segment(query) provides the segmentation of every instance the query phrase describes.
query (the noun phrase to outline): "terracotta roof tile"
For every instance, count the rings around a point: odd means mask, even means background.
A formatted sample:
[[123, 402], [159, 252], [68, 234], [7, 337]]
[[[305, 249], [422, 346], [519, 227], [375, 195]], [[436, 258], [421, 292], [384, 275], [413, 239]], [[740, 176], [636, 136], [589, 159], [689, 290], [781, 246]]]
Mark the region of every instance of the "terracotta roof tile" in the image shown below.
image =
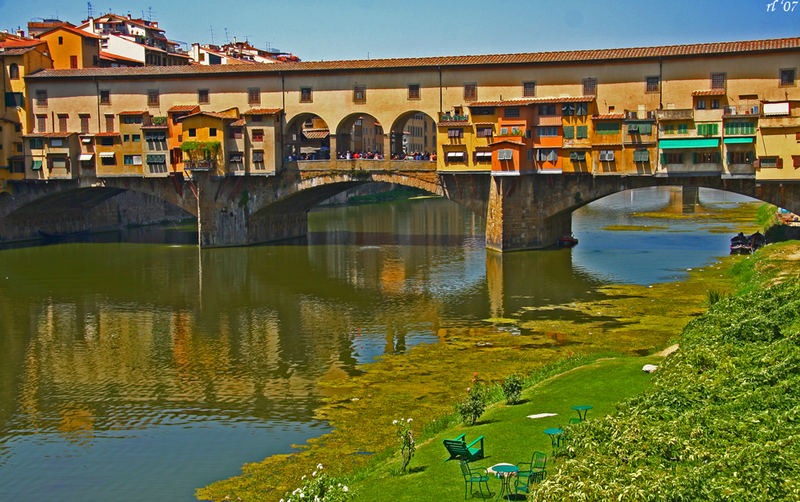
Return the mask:
[[329, 136], [329, 130], [325, 129], [323, 130], [303, 130], [302, 133], [307, 139], [323, 139]]
[[109, 137], [120, 136], [120, 134], [115, 132], [105, 132], [101, 133], [97, 133], [93, 136], [100, 137]]
[[63, 138], [68, 137], [77, 133], [71, 132], [53, 132], [49, 133], [31, 133], [22, 136], [25, 137], [30, 137], [51, 138]]
[[259, 108], [255, 108], [247, 111], [243, 112], [243, 115], [271, 115], [279, 113], [283, 110], [278, 108], [272, 109]]
[[238, 117], [223, 114], [214, 112], [202, 111], [198, 111], [198, 112], [183, 116], [177, 119], [179, 121], [184, 121], [187, 119], [192, 118], [198, 116], [206, 116], [223, 120], [229, 120], [233, 121], [238, 120]]
[[119, 112], [118, 115], [143, 115], [150, 112], [144, 111], [121, 111], [123, 112]]
[[140, 61], [135, 59], [129, 58], [115, 54], [103, 51], [100, 51], [99, 54], [101, 59], [114, 60], [133, 62], [140, 64], [144, 64]]
[[177, 112], [192, 112], [196, 110], [199, 110], [199, 106], [195, 105], [177, 105], [173, 106], [167, 110], [168, 113]]
[[30, 46], [28, 47], [6, 48], [0, 48], [0, 56], [18, 56], [23, 55], [34, 50], [36, 50], [37, 46]]
[[230, 126], [238, 127], [239, 126], [244, 126], [245, 124], [245, 120], [242, 118], [239, 119], [231, 123]]
[[563, 97], [545, 97], [527, 98], [498, 101], [492, 101], [474, 102], [467, 105], [470, 107], [483, 107], [492, 106], [496, 107], [503, 106], [523, 106], [532, 104], [547, 103], [580, 102], [590, 102], [596, 99], [594, 96], [565, 96]]
[[788, 38], [646, 47], [528, 53], [434, 57], [331, 61], [251, 64], [243, 65], [195, 65], [173, 66], [148, 66], [136, 68], [96, 68], [53, 70], [46, 70], [27, 77], [31, 79], [104, 77], [109, 78], [139, 78], [174, 75], [226, 74], [259, 74], [277, 72], [316, 72], [350, 70], [385, 70], [401, 68], [425, 68], [478, 66], [485, 65], [528, 65], [566, 63], [599, 62], [613, 60], [632, 60], [674, 58], [784, 51], [800, 51], [800, 36]]
[[617, 114], [603, 114], [591, 116], [592, 120], [617, 120], [624, 119], [625, 115], [621, 113]]
[[57, 30], [64, 30], [83, 37], [88, 38], [100, 40], [100, 39], [104, 38], [89, 32], [87, 32], [65, 24], [61, 24], [63, 25], [56, 26], [45, 32], [41, 33], [38, 37], [40, 38], [45, 35]]
[[[489, 144], [490, 146], [507, 143], [516, 145], [520, 146], [524, 146], [526, 144], [523, 142], [519, 141], [515, 141], [508, 139], [497, 139], [499, 140], [493, 142]], [[550, 147], [553, 148], [559, 148], [557, 147]]]
[[692, 96], [722, 96], [726, 95], [726, 89], [712, 89], [710, 90], [697, 90], [692, 92]]

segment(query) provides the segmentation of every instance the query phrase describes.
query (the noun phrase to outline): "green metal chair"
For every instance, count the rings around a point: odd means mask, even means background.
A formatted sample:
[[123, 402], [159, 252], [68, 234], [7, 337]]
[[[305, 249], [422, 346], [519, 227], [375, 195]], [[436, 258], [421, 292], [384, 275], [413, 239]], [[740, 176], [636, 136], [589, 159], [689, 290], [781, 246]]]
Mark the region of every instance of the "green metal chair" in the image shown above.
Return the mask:
[[489, 490], [488, 483], [489, 476], [485, 474], [476, 473], [472, 471], [469, 465], [469, 462], [461, 460], [460, 465], [465, 484], [465, 493], [464, 497], [466, 500], [468, 492], [472, 497], [474, 493], [472, 487], [474, 483], [478, 484], [481, 497], [484, 498], [482, 490], [481, 483], [485, 484], [487, 489], [487, 495], [491, 495], [491, 491]]
[[524, 478], [518, 476], [515, 481], [514, 490], [515, 488], [515, 496], [521, 492], [526, 494], [530, 493], [533, 483], [541, 483], [545, 479], [546, 475], [546, 471], [542, 470], [543, 471], [533, 472], [531, 475]]
[[530, 462], [517, 464], [520, 470], [517, 474], [517, 478], [526, 478], [531, 476], [535, 473], [544, 472], [546, 471], [546, 467], [547, 455], [544, 453], [536, 450], [532, 455]]
[[[467, 444], [465, 439], [465, 433], [454, 439], [444, 439], [443, 443], [450, 456], [444, 461], [455, 460], [465, 461], [468, 462], [484, 458], [484, 447], [483, 443], [484, 435]], [[475, 445], [480, 442], [479, 446]]]

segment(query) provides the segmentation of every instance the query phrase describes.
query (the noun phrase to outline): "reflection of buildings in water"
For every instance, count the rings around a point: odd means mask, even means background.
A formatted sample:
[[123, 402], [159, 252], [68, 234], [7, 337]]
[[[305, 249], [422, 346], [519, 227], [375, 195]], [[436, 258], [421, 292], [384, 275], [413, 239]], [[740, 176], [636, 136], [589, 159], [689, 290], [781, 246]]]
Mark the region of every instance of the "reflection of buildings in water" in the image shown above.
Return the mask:
[[486, 255], [486, 265], [487, 287], [489, 299], [490, 313], [491, 317], [496, 318], [500, 318], [504, 317], [503, 302], [503, 253], [488, 252]]

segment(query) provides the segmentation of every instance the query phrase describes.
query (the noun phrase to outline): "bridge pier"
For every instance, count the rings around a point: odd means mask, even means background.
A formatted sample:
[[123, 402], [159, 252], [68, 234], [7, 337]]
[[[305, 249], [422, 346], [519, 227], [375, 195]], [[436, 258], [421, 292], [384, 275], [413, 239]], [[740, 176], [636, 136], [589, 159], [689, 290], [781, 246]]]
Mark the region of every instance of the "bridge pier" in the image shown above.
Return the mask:
[[486, 249], [502, 252], [550, 247], [557, 243], [558, 238], [571, 232], [571, 211], [561, 207], [565, 197], [570, 197], [564, 178], [547, 175], [529, 175], [525, 176], [501, 176], [493, 177], [490, 183], [486, 230]]

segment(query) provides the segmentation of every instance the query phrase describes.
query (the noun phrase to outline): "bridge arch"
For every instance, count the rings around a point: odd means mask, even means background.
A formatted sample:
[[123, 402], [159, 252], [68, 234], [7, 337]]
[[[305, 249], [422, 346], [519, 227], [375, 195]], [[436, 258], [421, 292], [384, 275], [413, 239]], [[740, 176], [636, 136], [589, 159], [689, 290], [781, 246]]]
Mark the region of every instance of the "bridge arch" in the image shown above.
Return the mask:
[[296, 115], [287, 121], [284, 145], [284, 158], [311, 160], [326, 160], [331, 158], [331, 142], [329, 122], [319, 115], [311, 112], [304, 112]]
[[436, 121], [428, 114], [419, 110], [409, 110], [399, 115], [393, 122], [389, 132], [392, 158], [401, 157], [411, 153], [436, 153]]
[[357, 153], [378, 153], [385, 156], [389, 152], [388, 137], [382, 123], [374, 116], [365, 112], [354, 112], [341, 119], [336, 128], [336, 152], [338, 157], [346, 157], [348, 152], [353, 156]]

